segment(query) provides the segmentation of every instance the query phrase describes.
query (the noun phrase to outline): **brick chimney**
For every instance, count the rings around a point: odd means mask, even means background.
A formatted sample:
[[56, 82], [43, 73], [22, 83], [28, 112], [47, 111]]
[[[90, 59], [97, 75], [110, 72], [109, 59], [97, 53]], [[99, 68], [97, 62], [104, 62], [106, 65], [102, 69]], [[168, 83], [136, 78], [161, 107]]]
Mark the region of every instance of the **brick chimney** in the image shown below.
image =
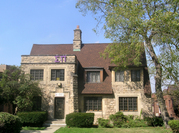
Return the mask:
[[76, 26], [78, 27], [74, 30], [74, 34], [73, 45], [73, 51], [81, 51], [81, 43], [82, 45], [81, 37], [81, 33], [82, 33], [80, 29], [79, 30], [79, 25]]

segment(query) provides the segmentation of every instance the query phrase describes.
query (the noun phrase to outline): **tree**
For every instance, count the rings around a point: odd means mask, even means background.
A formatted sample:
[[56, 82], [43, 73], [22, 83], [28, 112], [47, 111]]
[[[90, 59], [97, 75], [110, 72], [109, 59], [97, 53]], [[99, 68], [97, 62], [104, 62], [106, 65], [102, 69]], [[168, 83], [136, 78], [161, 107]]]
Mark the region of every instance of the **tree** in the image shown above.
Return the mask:
[[[166, 109], [162, 91], [161, 87], [162, 79], [162, 70], [168, 70], [168, 74], [172, 77], [173, 68], [169, 67], [172, 65], [171, 62], [167, 62], [166, 60], [162, 60], [162, 54], [169, 53], [171, 54], [165, 56], [169, 56], [171, 60], [178, 58], [178, 54], [179, 46], [178, 44], [179, 40], [179, 15], [178, 0], [78, 0], [76, 7], [85, 14], [89, 11], [92, 11], [96, 17], [98, 24], [103, 23], [103, 27], [102, 27], [105, 31], [105, 37], [110, 39], [114, 42], [108, 46], [105, 50], [103, 54], [104, 57], [108, 57], [112, 60], [110, 61], [121, 67], [127, 67], [128, 64], [132, 62], [133, 64], [137, 66], [141, 64], [140, 60], [141, 56], [141, 52], [145, 52], [142, 44], [141, 46], [141, 42], [144, 42], [145, 49], [153, 63], [155, 68], [155, 89], [158, 101], [161, 108], [161, 113], [165, 126], [169, 127], [168, 123], [169, 117]], [[171, 57], [176, 53], [177, 53], [175, 58]]]
[[10, 106], [12, 103], [13, 107], [15, 113], [15, 109], [17, 106], [18, 111], [28, 111], [32, 109], [33, 104], [32, 99], [33, 101], [33, 97], [41, 95], [41, 90], [38, 86], [38, 82], [31, 81], [30, 79], [30, 75], [25, 74], [20, 68], [21, 67], [11, 66], [9, 69], [5, 70], [2, 74], [2, 78], [0, 82], [0, 98], [2, 103], [7, 104], [9, 105], [8, 109], [10, 109]]

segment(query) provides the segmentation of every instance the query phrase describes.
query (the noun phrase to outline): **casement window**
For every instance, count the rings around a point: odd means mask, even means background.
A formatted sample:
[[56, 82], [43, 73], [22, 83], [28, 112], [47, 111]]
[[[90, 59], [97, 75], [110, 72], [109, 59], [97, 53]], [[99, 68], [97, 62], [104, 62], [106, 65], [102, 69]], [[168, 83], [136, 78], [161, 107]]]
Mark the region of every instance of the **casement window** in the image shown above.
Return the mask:
[[33, 80], [43, 80], [43, 70], [41, 69], [37, 70], [30, 70], [30, 75], [31, 75], [30, 79]]
[[33, 101], [33, 105], [32, 110], [35, 111], [41, 111], [41, 102], [42, 100], [40, 96], [35, 96], [32, 101]]
[[123, 82], [124, 80], [124, 71], [116, 71], [115, 74], [115, 82]]
[[119, 111], [137, 111], [137, 97], [119, 97]]
[[60, 81], [64, 81], [64, 69], [52, 69], [51, 72], [51, 80]]
[[85, 73], [84, 71], [85, 76], [84, 79], [85, 77], [85, 82], [94, 83], [98, 83], [103, 82], [103, 69], [85, 69]]
[[87, 74], [87, 82], [98, 83], [100, 82], [100, 71], [88, 71]]
[[0, 82], [2, 78], [2, 72], [0, 72]]
[[84, 103], [85, 109], [85, 111], [101, 111], [102, 109], [102, 97], [85, 97], [84, 100], [85, 98], [84, 102], [86, 103]]
[[131, 70], [131, 81], [140, 81], [140, 70]]

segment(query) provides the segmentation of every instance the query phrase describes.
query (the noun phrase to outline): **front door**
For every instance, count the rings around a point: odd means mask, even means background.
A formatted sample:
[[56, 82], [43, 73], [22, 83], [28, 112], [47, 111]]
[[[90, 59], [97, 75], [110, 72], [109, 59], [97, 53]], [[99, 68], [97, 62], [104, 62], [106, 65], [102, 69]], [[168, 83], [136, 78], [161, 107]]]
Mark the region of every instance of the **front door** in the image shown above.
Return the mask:
[[64, 119], [64, 98], [56, 97], [55, 100], [55, 119]]

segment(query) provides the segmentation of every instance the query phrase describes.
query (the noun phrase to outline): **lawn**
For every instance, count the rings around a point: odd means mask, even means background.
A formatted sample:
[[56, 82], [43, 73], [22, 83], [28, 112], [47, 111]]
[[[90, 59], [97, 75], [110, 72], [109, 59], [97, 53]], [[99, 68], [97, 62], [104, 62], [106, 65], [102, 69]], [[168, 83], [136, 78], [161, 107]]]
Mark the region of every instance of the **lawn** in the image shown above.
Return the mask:
[[172, 133], [172, 130], [170, 129], [165, 129], [162, 127], [146, 127], [130, 128], [72, 128], [62, 127], [56, 131], [54, 132], [57, 133], [120, 133], [118, 132], [125, 133]]

